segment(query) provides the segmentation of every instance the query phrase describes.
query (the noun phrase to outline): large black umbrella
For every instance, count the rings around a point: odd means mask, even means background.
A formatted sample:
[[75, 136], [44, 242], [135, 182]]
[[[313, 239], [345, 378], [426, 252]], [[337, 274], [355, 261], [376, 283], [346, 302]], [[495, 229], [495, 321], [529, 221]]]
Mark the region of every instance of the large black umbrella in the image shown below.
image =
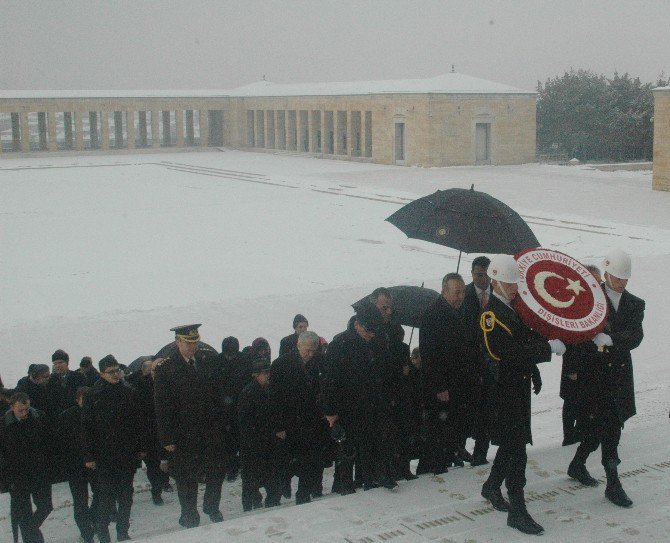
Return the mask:
[[149, 355], [144, 355], [146, 356], [141, 356], [132, 361], [128, 366], [126, 372], [128, 374], [132, 373], [142, 368], [144, 362], [153, 358], [153, 357]]
[[[155, 356], [159, 358], [162, 358], [167, 355], [170, 350], [172, 349], [175, 344], [174, 341], [161, 348]], [[204, 349], [212, 351], [217, 352], [216, 349], [205, 343], [200, 341], [199, 343], [199, 349]]]
[[457, 188], [442, 190], [409, 203], [385, 219], [401, 230], [410, 238], [419, 239], [447, 246], [466, 253], [494, 253], [515, 254], [523, 250], [540, 246], [539, 242], [525, 221], [511, 208], [499, 200], [483, 192], [475, 191], [473, 185], [469, 190]]
[[[406, 326], [417, 327], [419, 326], [422, 315], [431, 303], [441, 295], [433, 289], [423, 287], [407, 285], [388, 287], [391, 294], [394, 309], [393, 322]], [[365, 305], [371, 303], [369, 295], [353, 303], [352, 307], [357, 311]]]

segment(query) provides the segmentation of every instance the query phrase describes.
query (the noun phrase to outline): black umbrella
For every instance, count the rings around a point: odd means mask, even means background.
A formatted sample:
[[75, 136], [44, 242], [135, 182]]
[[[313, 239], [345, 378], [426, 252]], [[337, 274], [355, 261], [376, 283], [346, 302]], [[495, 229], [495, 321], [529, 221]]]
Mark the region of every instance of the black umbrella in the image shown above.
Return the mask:
[[[393, 322], [406, 326], [417, 327], [419, 326], [422, 315], [431, 303], [441, 295], [438, 292], [429, 288], [407, 285], [401, 285], [388, 288], [392, 298], [394, 311]], [[369, 295], [351, 305], [357, 311], [365, 305], [371, 303]]]
[[[175, 343], [174, 341], [161, 348], [155, 356], [159, 358], [162, 358], [167, 355], [170, 350], [174, 347]], [[212, 351], [217, 352], [216, 349], [205, 343], [200, 341], [199, 343], [199, 349], [204, 349]]]
[[494, 253], [515, 254], [523, 250], [540, 246], [539, 242], [525, 221], [511, 208], [499, 200], [483, 192], [475, 191], [473, 184], [470, 190], [457, 188], [441, 190], [407, 204], [386, 219], [402, 231], [410, 238], [419, 239], [447, 246], [466, 253]]
[[128, 366], [126, 371], [128, 375], [129, 374], [134, 372], [142, 368], [142, 366], [145, 361], [153, 359], [153, 357], [149, 355], [141, 356], [137, 358], [132, 362]]

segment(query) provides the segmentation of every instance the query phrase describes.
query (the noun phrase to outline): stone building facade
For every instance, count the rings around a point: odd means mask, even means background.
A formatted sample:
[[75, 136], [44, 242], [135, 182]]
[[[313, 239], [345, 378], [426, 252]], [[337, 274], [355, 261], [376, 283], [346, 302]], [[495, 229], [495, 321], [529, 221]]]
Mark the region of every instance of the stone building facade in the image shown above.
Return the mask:
[[654, 137], [653, 160], [653, 189], [658, 190], [670, 191], [670, 87], [654, 88]]
[[13, 152], [101, 149], [135, 150], [143, 148], [209, 146], [277, 152], [304, 153], [329, 158], [401, 165], [444, 166], [479, 164], [517, 164], [535, 161], [536, 93], [454, 73], [429, 79], [368, 82], [280, 85], [264, 81], [229, 91], [0, 91], [0, 151], [8, 157]]

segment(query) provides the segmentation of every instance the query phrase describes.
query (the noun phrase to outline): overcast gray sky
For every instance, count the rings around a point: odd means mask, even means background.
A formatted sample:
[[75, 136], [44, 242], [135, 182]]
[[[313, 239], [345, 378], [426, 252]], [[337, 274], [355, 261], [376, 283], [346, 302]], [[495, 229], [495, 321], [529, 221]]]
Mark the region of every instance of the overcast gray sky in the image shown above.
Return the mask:
[[640, 77], [645, 82], [654, 82], [661, 72], [670, 75], [670, 0], [511, 0], [507, 1], [447, 0], [171, 0], [100, 1], [96, 0], [0, 0], [0, 88], [7, 89], [229, 89], [265, 78], [279, 83], [422, 78], [449, 72], [453, 63], [457, 71], [534, 91], [538, 83], [572, 68], [588, 69], [610, 76], [616, 71]]

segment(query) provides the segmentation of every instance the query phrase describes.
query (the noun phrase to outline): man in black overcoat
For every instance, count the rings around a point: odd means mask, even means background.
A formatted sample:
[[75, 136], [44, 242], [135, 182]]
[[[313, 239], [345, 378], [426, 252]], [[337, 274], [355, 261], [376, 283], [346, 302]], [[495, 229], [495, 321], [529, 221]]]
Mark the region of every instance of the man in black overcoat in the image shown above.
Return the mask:
[[[85, 386], [79, 388], [75, 397], [76, 404], [60, 414], [58, 421], [58, 442], [65, 475], [68, 481], [72, 497], [74, 518], [84, 543], [92, 543], [95, 530], [95, 512], [98, 501], [97, 485], [92, 470], [86, 468], [83, 447], [82, 406], [90, 388]], [[93, 495], [93, 503], [89, 507], [89, 484]]]
[[604, 288], [608, 306], [607, 322], [604, 330], [591, 341], [571, 346], [570, 351], [578, 365], [579, 407], [577, 429], [581, 436], [581, 442], [568, 469], [568, 475], [588, 486], [595, 486], [599, 483], [586, 471], [585, 462], [589, 454], [601, 446], [601, 459], [607, 479], [605, 495], [612, 503], [622, 507], [630, 507], [633, 503], [623, 489], [618, 474], [618, 447], [624, 422], [636, 414], [633, 371], [631, 351], [639, 346], [644, 336], [642, 325], [646, 303], [626, 290], [631, 273], [631, 260], [628, 254], [619, 250], [613, 250], [606, 257], [604, 263]]
[[84, 375], [77, 371], [73, 371], [69, 369], [69, 355], [61, 349], [57, 349], [52, 355], [53, 371], [47, 383], [47, 389], [52, 399], [58, 414], [71, 407], [76, 404], [75, 397], [77, 389], [82, 386], [86, 386], [86, 380]]
[[[490, 442], [489, 429], [493, 414], [493, 409], [495, 389], [495, 384], [493, 375], [489, 368], [486, 354], [482, 353], [480, 361], [479, 373], [481, 377], [481, 384], [479, 388], [478, 401], [473, 403], [474, 429], [473, 436], [475, 440], [474, 449], [472, 455], [471, 465], [476, 466], [488, 463], [487, 454]], [[485, 256], [478, 256], [473, 261], [471, 267], [472, 282], [465, 286], [465, 296], [462, 307], [466, 319], [472, 323], [468, 325], [478, 335], [480, 314], [485, 309], [492, 294], [492, 287], [488, 272], [488, 268], [491, 260]]]
[[319, 351], [319, 336], [313, 332], [303, 332], [298, 339], [296, 348], [281, 356], [272, 363], [270, 377], [270, 395], [276, 414], [279, 431], [287, 432], [285, 440], [289, 460], [295, 460], [295, 469], [284, 465], [285, 476], [289, 479], [295, 474], [299, 479], [296, 495], [296, 505], [311, 501], [311, 497], [321, 492], [323, 467], [321, 455], [327, 435], [327, 426], [319, 404], [322, 361]]
[[162, 362], [156, 365], [154, 387], [157, 431], [160, 444], [168, 454], [169, 469], [176, 482], [181, 511], [179, 523], [188, 528], [199, 526], [200, 518], [197, 508], [198, 480], [204, 477], [206, 485], [203, 503], [203, 511], [214, 523], [224, 520], [220, 510], [221, 491], [226, 468], [225, 431], [227, 414], [223, 406], [224, 397], [219, 363], [214, 352], [198, 352], [199, 324], [174, 327], [176, 339], [174, 346]]
[[[563, 354], [566, 348], [560, 340], [553, 340], [549, 342], [524, 324], [511, 305], [518, 291], [519, 267], [511, 255], [495, 255], [489, 267], [489, 274], [492, 279], [493, 293], [481, 318], [482, 344], [496, 368], [495, 416], [491, 431], [491, 441], [499, 446], [489, 477], [482, 487], [482, 496], [491, 501], [495, 509], [508, 512], [507, 525], [525, 533], [538, 535], [544, 532], [542, 526], [535, 522], [527, 511], [524, 498], [525, 472], [527, 461], [526, 444], [532, 443], [531, 424], [531, 380], [534, 364], [551, 360], [551, 353]], [[507, 487], [509, 502], [503, 499], [501, 488], [503, 481]]]
[[[358, 464], [361, 468], [364, 488], [372, 488], [378, 485], [391, 489], [398, 485], [392, 477], [393, 452], [396, 448], [391, 444], [393, 437], [389, 401], [384, 387], [389, 356], [382, 343], [373, 341], [377, 331], [383, 324], [379, 310], [375, 306], [365, 305], [350, 321], [346, 331], [337, 335], [329, 345], [327, 352], [323, 379], [324, 413], [331, 427], [338, 421], [346, 433], [346, 438], [358, 452]], [[347, 494], [353, 491], [353, 463], [340, 464], [342, 475], [341, 484]]]
[[110, 516], [118, 502], [116, 521], [117, 542], [129, 540], [130, 513], [133, 501], [133, 481], [135, 472], [145, 454], [146, 446], [144, 441], [146, 430], [143, 424], [140, 408], [133, 391], [121, 378], [122, 371], [116, 359], [110, 354], [99, 361], [100, 378], [86, 396], [82, 409], [83, 454], [86, 468], [94, 470], [98, 494], [98, 505], [95, 512], [96, 522], [96, 532], [101, 543], [108, 543], [110, 539], [109, 528]]
[[307, 331], [309, 324], [307, 319], [301, 313], [294, 316], [292, 326], [295, 332], [285, 337], [280, 340], [279, 355], [280, 356], [292, 351], [296, 348], [298, 339], [301, 333]]
[[480, 360], [475, 331], [465, 313], [460, 310], [464, 297], [465, 285], [461, 275], [451, 272], [443, 278], [441, 294], [426, 311], [421, 321], [419, 342], [424, 378], [424, 400], [429, 431], [428, 442], [430, 465], [434, 473], [443, 473], [455, 461], [473, 427], [474, 413], [481, 383], [478, 365]]
[[[9, 491], [11, 516], [18, 524], [24, 543], [44, 543], [40, 527], [52, 510], [50, 469], [53, 458], [51, 451], [53, 437], [49, 423], [42, 412], [31, 407], [30, 398], [24, 392], [15, 392], [9, 399], [10, 409], [4, 413], [0, 423], [0, 487]], [[37, 507], [33, 513], [31, 497]]]

